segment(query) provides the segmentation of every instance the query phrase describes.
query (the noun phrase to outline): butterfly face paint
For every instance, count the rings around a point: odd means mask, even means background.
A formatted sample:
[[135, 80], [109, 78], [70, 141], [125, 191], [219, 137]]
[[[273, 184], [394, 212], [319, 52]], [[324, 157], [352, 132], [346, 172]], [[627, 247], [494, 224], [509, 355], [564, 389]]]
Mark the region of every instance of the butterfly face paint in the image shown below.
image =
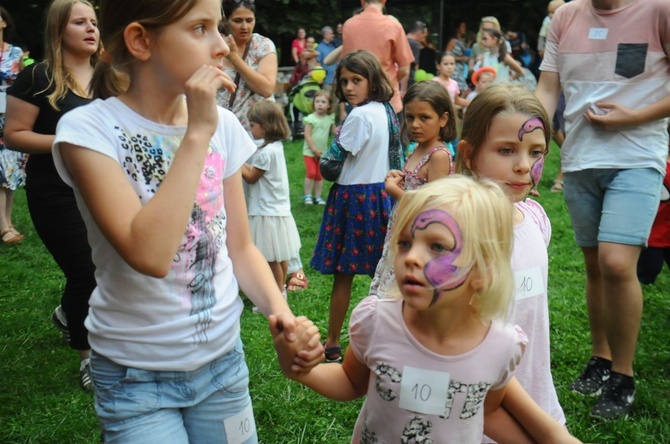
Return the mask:
[[[539, 129], [543, 132], [546, 133], [543, 122], [540, 118], [535, 117], [525, 121], [518, 133], [519, 141], [522, 141], [524, 135]], [[532, 188], [536, 188], [542, 175], [544, 160], [544, 155], [543, 155], [533, 163], [530, 174], [532, 183]]]
[[452, 250], [430, 260], [424, 267], [424, 274], [427, 280], [434, 289], [433, 299], [431, 302], [431, 306], [436, 302], [441, 292], [455, 289], [462, 285], [466, 279], [468, 274], [468, 270], [464, 270], [454, 264], [454, 262], [460, 255], [462, 248], [462, 236], [460, 228], [454, 219], [447, 212], [440, 210], [434, 209], [425, 211], [419, 214], [414, 221], [411, 227], [411, 234], [413, 239], [415, 236], [415, 232], [419, 230], [425, 230], [430, 224], [440, 224], [447, 228], [454, 236], [454, 246]]

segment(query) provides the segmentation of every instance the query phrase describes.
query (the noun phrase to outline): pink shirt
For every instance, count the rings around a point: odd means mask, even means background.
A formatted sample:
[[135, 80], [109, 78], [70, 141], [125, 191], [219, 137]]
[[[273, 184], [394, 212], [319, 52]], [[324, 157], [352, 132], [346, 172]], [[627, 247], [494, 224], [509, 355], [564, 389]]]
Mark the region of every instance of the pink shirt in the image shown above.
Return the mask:
[[443, 80], [440, 76], [437, 76], [432, 79], [446, 88], [453, 105], [456, 97], [460, 94], [460, 90], [456, 81], [452, 77], [447, 81]]
[[[357, 420], [351, 443], [372, 442], [364, 437], [376, 436], [376, 442], [395, 443], [403, 442], [478, 443], [483, 437], [483, 403], [488, 391], [504, 388], [523, 354], [526, 338], [519, 328], [493, 321], [483, 341], [472, 349], [460, 355], [439, 355], [426, 348], [414, 337], [405, 324], [402, 314], [403, 301], [398, 299], [380, 299], [368, 295], [352, 312], [350, 323], [350, 345], [357, 358], [371, 370], [366, 399]], [[414, 394], [434, 403], [435, 413], [421, 412], [428, 407], [424, 404], [408, 407], [407, 403], [417, 399]]]
[[415, 60], [401, 24], [392, 18], [385, 16], [375, 7], [366, 7], [363, 12], [347, 20], [343, 26], [343, 40], [342, 57], [351, 51], [363, 49], [369, 50], [377, 56], [394, 89], [394, 94], [390, 102], [398, 113], [402, 110], [402, 103], [399, 93], [398, 68], [408, 66]]

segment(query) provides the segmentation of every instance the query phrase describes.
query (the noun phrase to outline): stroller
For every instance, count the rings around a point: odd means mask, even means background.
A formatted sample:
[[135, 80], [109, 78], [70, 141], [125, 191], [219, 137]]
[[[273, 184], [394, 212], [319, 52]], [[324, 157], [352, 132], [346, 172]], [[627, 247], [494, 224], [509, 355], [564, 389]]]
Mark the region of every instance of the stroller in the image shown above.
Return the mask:
[[304, 136], [304, 127], [302, 121], [303, 117], [313, 112], [313, 99], [316, 93], [323, 88], [321, 85], [326, 76], [326, 72], [324, 68], [318, 66], [305, 72], [300, 80], [291, 87], [288, 92], [287, 120], [289, 121], [293, 140]]

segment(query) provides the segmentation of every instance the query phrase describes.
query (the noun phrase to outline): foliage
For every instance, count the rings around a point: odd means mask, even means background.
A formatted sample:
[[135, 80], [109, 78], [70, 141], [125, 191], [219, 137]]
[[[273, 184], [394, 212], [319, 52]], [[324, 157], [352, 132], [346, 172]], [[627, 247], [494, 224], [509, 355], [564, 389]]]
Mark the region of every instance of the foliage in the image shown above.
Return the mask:
[[[0, 246], [0, 344], [0, 373], [5, 381], [0, 394], [0, 443], [100, 443], [100, 436], [90, 394], [82, 392], [78, 384], [78, 363], [75, 353], [62, 344], [59, 332], [50, 324], [49, 317], [59, 300], [64, 283], [60, 271], [41, 243], [31, 224], [23, 191], [18, 191], [15, 207], [15, 225], [28, 237], [24, 243], [12, 247]], [[670, 435], [670, 358], [668, 321], [670, 312], [670, 272], [666, 268], [655, 285], [644, 287], [645, 311], [636, 360], [638, 391], [635, 408], [630, 419], [608, 423], [597, 422], [587, 416], [594, 399], [581, 397], [568, 391], [569, 382], [579, 374], [589, 355], [590, 346], [583, 286], [584, 274], [581, 254], [573, 242], [569, 219], [561, 194], [550, 194], [549, 188], [557, 168], [558, 149], [553, 149], [540, 187], [542, 204], [552, 220], [553, 234], [550, 249], [550, 313], [552, 325], [552, 364], [554, 379], [572, 433], [586, 443], [664, 443]], [[284, 378], [278, 369], [265, 319], [251, 311], [251, 304], [247, 300], [242, 319], [242, 334], [251, 375], [251, 393], [261, 443], [276, 444], [347, 443], [362, 401], [343, 403], [327, 400]], [[300, 142], [286, 143], [293, 210], [303, 242], [302, 257], [309, 282], [308, 290], [289, 293], [289, 302], [295, 313], [310, 316], [325, 335], [332, 278], [315, 272], [308, 264], [318, 232], [323, 206], [305, 206], [300, 200], [304, 173]], [[357, 277], [354, 282], [352, 306], [365, 296], [370, 280], [366, 277]]]

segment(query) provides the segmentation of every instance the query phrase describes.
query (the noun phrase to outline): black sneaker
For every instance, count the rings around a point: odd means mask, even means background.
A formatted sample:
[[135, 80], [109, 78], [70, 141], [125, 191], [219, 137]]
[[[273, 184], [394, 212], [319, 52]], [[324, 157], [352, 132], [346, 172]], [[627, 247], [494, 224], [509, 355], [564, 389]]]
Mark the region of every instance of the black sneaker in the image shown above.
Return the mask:
[[59, 305], [53, 312], [51, 316], [51, 320], [55, 327], [61, 332], [63, 339], [64, 343], [70, 345], [70, 335], [65, 314], [63, 311], [61, 306]]
[[606, 420], [623, 419], [627, 418], [633, 404], [635, 392], [635, 385], [632, 377], [621, 374], [615, 372], [611, 372], [610, 377], [604, 387], [602, 395], [595, 404], [591, 412], [591, 417]]
[[600, 395], [606, 382], [610, 378], [611, 361], [603, 358], [592, 356], [583, 372], [570, 386], [570, 390], [576, 393], [588, 396], [596, 396]]

